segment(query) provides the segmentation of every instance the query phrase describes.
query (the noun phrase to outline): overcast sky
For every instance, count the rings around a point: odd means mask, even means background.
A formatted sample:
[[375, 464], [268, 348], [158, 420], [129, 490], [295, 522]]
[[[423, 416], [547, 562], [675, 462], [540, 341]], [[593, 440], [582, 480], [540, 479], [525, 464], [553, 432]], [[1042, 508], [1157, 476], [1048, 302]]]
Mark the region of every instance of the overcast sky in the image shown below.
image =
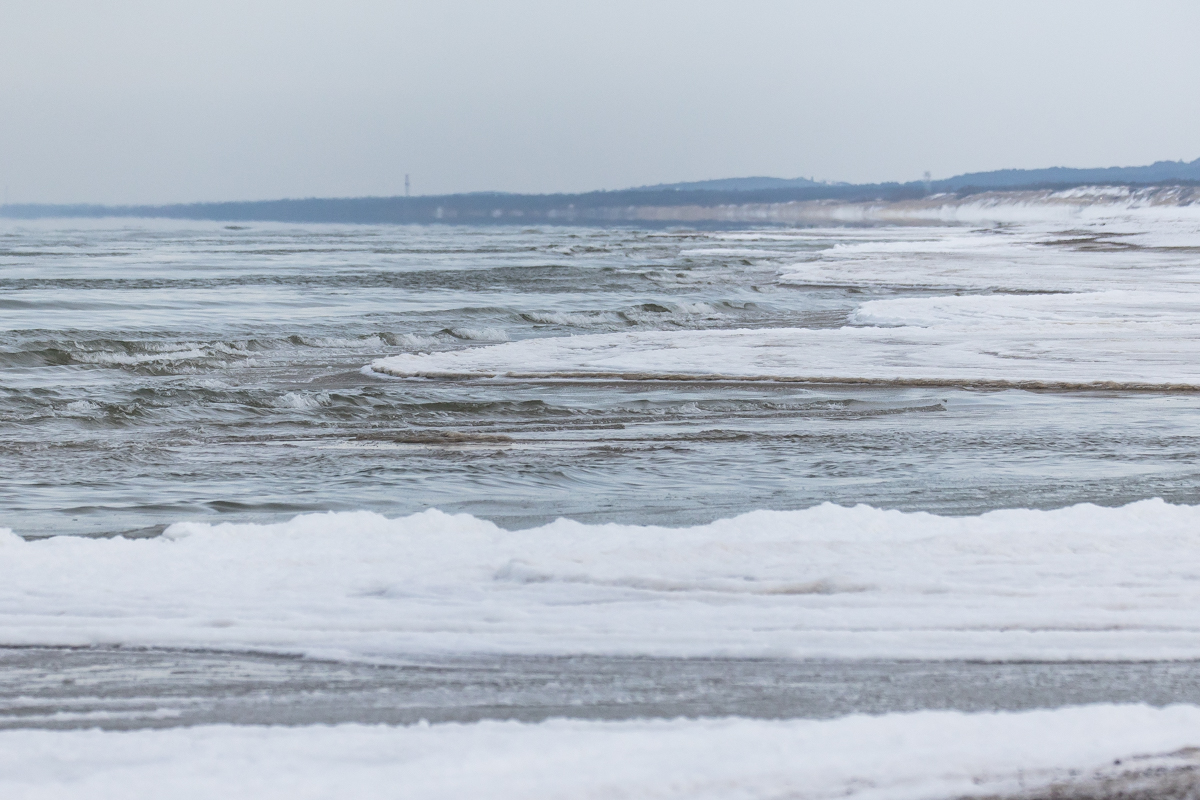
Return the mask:
[[1200, 2], [1018, 2], [751, 2], [619, 2], [474, 2], [253, 0], [188, 2], [0, 0], [0, 179], [11, 202], [147, 202], [400, 194], [410, 172], [415, 195], [470, 191], [559, 192], [750, 175], [871, 182], [1013, 167], [1132, 165], [1200, 157]]

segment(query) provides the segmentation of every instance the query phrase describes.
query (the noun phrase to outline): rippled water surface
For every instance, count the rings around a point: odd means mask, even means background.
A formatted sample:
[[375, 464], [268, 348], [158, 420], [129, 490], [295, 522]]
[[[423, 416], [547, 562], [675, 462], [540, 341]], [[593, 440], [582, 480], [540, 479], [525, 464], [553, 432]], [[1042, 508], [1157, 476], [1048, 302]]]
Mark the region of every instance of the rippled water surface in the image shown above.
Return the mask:
[[[826, 501], [962, 514], [1003, 507], [1053, 507], [1086, 501], [1110, 505], [1153, 496], [1200, 503], [1200, 428], [1195, 394], [1001, 391], [755, 382], [387, 379], [361, 369], [380, 356], [458, 349], [529, 338], [621, 331], [843, 326], [863, 300], [930, 294], [932, 288], [876, 281], [806, 283], [779, 279], [839, 243], [915, 236], [910, 229], [713, 232], [570, 229], [249, 225], [225, 227], [214, 222], [5, 222], [0, 234], [0, 525], [22, 534], [156, 532], [165, 524], [188, 519], [273, 520], [308, 511], [367, 509], [398, 515], [431, 507], [472, 513], [514, 528], [557, 518], [681, 525], [763, 508], [794, 510]], [[1053, 234], [1039, 253], [1074, 253], [1080, 240]]]

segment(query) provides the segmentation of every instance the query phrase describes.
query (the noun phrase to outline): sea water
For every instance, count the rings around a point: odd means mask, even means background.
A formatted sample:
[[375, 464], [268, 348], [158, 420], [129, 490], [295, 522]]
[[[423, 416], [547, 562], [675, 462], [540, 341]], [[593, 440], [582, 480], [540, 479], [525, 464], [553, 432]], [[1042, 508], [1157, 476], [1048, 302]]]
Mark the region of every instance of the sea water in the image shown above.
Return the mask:
[[[520, 529], [565, 516], [580, 522], [672, 525], [699, 524], [757, 509], [800, 510], [826, 501], [964, 516], [1010, 507], [1052, 508], [1087, 502], [1113, 506], [1156, 496], [1184, 504], [1200, 499], [1200, 394], [1167, 385], [1195, 383], [1196, 226], [1177, 219], [1032, 224], [727, 231], [490, 227], [308, 226], [131, 220], [4, 222], [0, 239], [0, 524], [22, 535], [152, 535], [180, 521], [274, 522], [305, 512], [371, 510], [394, 517], [435, 507]], [[404, 379], [364, 366], [398, 360], [419, 364], [430, 376]], [[587, 337], [598, 350], [585, 356], [546, 350]]]
[[735, 230], [290, 225], [132, 220], [3, 222], [0, 249], [0, 726], [140, 727], [208, 722], [324, 722], [736, 715], [789, 717], [938, 708], [978, 711], [1095, 701], [1194, 702], [1200, 637], [1196, 576], [1200, 574], [1200, 217], [1189, 208], [1108, 206], [1072, 212], [1023, 207], [958, 224]]

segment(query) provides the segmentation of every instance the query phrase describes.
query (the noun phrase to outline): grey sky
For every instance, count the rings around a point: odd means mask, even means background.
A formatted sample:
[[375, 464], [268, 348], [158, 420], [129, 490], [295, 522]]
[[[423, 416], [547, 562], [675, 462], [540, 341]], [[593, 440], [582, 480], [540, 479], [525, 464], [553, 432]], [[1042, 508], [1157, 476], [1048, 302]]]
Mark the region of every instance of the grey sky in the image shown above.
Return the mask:
[[904, 180], [1007, 167], [1128, 165], [1200, 157], [1199, 2], [750, 2], [427, 2], [212, 0], [193, 2], [0, 0], [0, 178], [13, 202], [145, 202], [402, 193], [406, 171], [421, 194], [480, 190], [571, 191], [755, 174], [853, 181]]

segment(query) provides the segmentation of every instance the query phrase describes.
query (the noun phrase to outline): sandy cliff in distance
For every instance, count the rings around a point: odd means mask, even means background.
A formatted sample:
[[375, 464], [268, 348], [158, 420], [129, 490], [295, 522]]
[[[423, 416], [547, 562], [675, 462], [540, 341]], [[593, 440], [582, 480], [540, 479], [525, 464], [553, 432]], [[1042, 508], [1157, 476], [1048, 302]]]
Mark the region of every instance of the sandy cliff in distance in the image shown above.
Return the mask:
[[1200, 214], [1200, 186], [1145, 187], [1141, 188], [1094, 186], [1064, 190], [996, 191], [961, 196], [951, 193], [931, 195], [920, 199], [853, 202], [826, 200], [738, 204], [670, 206], [631, 206], [591, 210], [587, 217], [615, 221], [645, 221], [649, 222], [779, 224], [806, 225], [819, 224], [905, 224], [1001, 222], [1076, 216], [1088, 210], [1135, 210], [1150, 207], [1195, 207]]

